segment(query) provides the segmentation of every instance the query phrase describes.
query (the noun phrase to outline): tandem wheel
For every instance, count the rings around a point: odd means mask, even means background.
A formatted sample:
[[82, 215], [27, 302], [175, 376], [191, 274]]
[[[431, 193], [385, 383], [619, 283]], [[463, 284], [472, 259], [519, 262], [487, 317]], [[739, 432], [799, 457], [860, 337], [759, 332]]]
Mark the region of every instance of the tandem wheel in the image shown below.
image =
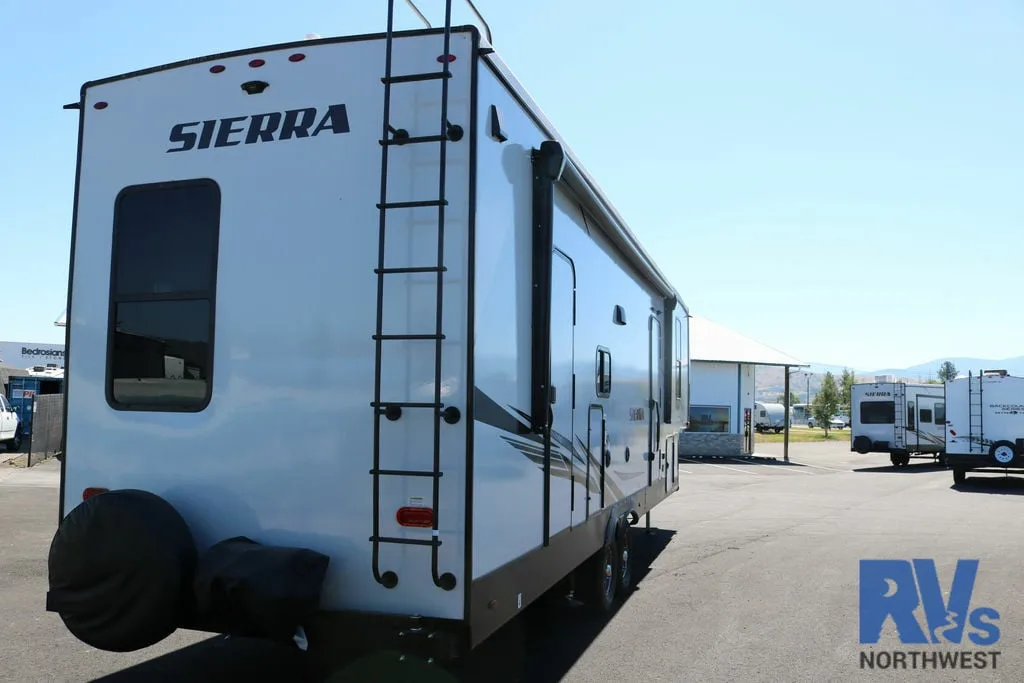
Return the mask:
[[964, 483], [966, 479], [966, 469], [962, 467], [953, 467], [953, 479], [955, 485], [959, 485]]
[[592, 556], [579, 568], [577, 585], [579, 596], [590, 609], [599, 614], [610, 612], [614, 606], [619, 580], [618, 542], [613, 534], [599, 551]]
[[910, 455], [902, 453], [891, 453], [890, 458], [891, 462], [894, 467], [905, 467], [909, 465], [910, 459]]

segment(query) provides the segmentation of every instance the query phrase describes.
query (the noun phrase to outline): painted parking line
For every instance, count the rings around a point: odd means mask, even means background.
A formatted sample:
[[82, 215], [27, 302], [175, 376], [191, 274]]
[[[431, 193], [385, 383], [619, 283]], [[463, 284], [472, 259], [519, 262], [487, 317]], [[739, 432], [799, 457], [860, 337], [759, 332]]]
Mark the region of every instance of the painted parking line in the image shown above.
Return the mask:
[[729, 459], [736, 462], [749, 462], [753, 465], [763, 467], [768, 467], [778, 469], [780, 469], [785, 472], [805, 474], [814, 476], [812, 472], [803, 471], [797, 468], [793, 468], [792, 466], [781, 465], [770, 465], [766, 463], [759, 463], [755, 461], [741, 461], [737, 459], [731, 458]]
[[805, 467], [810, 467], [814, 468], [827, 470], [835, 472], [850, 472], [850, 470], [823, 466], [806, 463], [796, 463]]
[[703, 462], [684, 458], [680, 458], [680, 461], [683, 461], [695, 464], [700, 464], [712, 467], [715, 467], [734, 471], [746, 474], [752, 474], [749, 470], [745, 470], [733, 467], [711, 463]]
[[680, 468], [678, 468], [678, 471], [687, 474], [693, 474], [693, 472]]

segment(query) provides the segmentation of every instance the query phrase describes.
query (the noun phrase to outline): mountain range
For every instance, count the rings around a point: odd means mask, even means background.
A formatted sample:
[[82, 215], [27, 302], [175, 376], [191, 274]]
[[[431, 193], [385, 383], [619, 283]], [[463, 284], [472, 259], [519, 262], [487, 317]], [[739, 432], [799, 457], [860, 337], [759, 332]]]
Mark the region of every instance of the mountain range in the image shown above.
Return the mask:
[[[791, 371], [791, 388], [804, 402], [818, 391], [825, 373], [830, 371], [838, 381], [844, 369], [853, 369], [857, 382], [870, 382], [878, 375], [891, 375], [907, 381], [922, 382], [935, 379], [938, 369], [944, 361], [949, 360], [954, 364], [960, 374], [977, 373], [983, 370], [1005, 370], [1009, 375], [1024, 376], [1024, 356], [1002, 359], [988, 359], [972, 357], [943, 358], [903, 368], [891, 368], [868, 370], [839, 365], [812, 362], [809, 368]], [[756, 400], [777, 400], [784, 392], [784, 369], [775, 367], [758, 367], [756, 371]]]

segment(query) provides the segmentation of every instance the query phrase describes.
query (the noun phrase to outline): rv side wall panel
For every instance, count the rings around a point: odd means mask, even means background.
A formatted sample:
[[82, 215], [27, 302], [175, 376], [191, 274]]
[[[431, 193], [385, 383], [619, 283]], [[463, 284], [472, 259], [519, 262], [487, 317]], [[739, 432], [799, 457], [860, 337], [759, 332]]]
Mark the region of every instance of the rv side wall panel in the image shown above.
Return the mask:
[[[199, 62], [87, 87], [71, 316], [74, 356], [68, 405], [65, 515], [80, 501], [84, 487], [142, 488], [163, 496], [183, 514], [201, 548], [231, 536], [246, 535], [261, 543], [310, 547], [332, 557], [321, 607], [463, 618], [463, 590], [442, 591], [431, 581], [430, 550], [427, 546], [382, 545], [379, 567], [399, 573], [399, 585], [391, 591], [376, 583], [371, 572], [374, 344], [377, 304], [378, 212], [385, 42], [377, 40], [308, 43], [303, 62], [288, 62], [293, 47], [217, 59], [227, 70], [213, 75], [210, 62]], [[113, 410], [105, 398], [109, 289], [115, 200], [126, 186], [208, 177], [218, 184], [221, 200], [211, 401], [199, 412]], [[442, 401], [464, 410], [466, 402], [469, 136], [448, 147], [443, 330]], [[239, 119], [210, 140], [232, 143], [169, 153], [169, 134], [174, 125], [315, 108], [321, 117], [330, 105], [344, 105], [348, 130], [245, 143], [251, 119]], [[440, 569], [464, 580], [466, 422], [441, 426]], [[387, 341], [383, 370], [383, 400], [433, 401], [433, 341]], [[384, 299], [385, 333], [433, 333], [435, 312], [434, 274], [389, 275]], [[429, 470], [433, 464], [430, 410], [407, 409], [397, 422], [382, 420], [382, 468]], [[387, 266], [433, 266], [436, 256], [436, 208], [390, 212], [387, 230]], [[437, 199], [438, 151], [436, 143], [393, 148], [390, 160], [390, 201]], [[397, 84], [392, 93], [392, 124], [414, 136], [436, 134], [440, 126], [440, 82]], [[382, 478], [380, 514], [382, 535], [427, 539], [431, 530], [399, 528], [394, 515], [400, 506], [432, 503], [430, 478]], [[470, 124], [471, 34], [454, 34], [449, 120], [466, 128]], [[437, 70], [441, 35], [401, 38], [394, 43], [394, 74]], [[246, 95], [239, 83], [257, 76], [271, 85], [262, 95]], [[256, 72], [246, 64], [257, 55], [267, 63]], [[172, 249], [188, 253], [191, 244], [179, 243]], [[165, 318], [164, 329], [182, 326]]]
[[[478, 578], [540, 546], [543, 539], [543, 440], [529, 431], [531, 364], [532, 152], [546, 137], [488, 68], [479, 68], [477, 124], [479, 129], [475, 271], [475, 395], [472, 573]], [[571, 411], [572, 426], [552, 439], [551, 534], [587, 520], [587, 473], [589, 461], [591, 516], [601, 508], [599, 419], [591, 421], [588, 406], [597, 405], [605, 411], [610, 457], [605, 484], [605, 505], [646, 487], [649, 377], [648, 319], [653, 309], [661, 311], [664, 302], [628, 270], [625, 263], [597, 231], [590, 215], [585, 220], [577, 201], [556, 184], [554, 246], [572, 261], [572, 268], [558, 271], [553, 308], [557, 310], [575, 271], [575, 328], [563, 316], [552, 320], [552, 336], [559, 335], [552, 364], [553, 382], [567, 374], [571, 354], [575, 379], [575, 409]], [[610, 396], [599, 399], [595, 382], [598, 345], [611, 351], [613, 384]], [[560, 391], [554, 408], [556, 424], [565, 425], [572, 397]], [[504, 143], [491, 136], [490, 106], [496, 105]], [[612, 322], [615, 304], [626, 309], [627, 325], [619, 326]], [[663, 373], [656, 347], [654, 356], [656, 379]]]

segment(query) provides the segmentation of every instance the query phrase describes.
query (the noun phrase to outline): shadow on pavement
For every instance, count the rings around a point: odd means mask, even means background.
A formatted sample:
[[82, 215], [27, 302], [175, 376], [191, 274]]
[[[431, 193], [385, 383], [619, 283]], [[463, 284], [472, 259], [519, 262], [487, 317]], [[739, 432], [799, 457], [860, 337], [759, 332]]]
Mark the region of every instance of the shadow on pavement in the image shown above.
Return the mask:
[[984, 472], [969, 473], [963, 484], [955, 484], [950, 487], [956, 491], [966, 493], [980, 493], [1010, 495], [1024, 495], [1024, 479], [1020, 476], [1013, 476], [996, 471]]
[[[553, 591], [539, 599], [489, 638], [451, 670], [457, 681], [495, 683], [512, 682], [547, 683], [561, 680], [615, 616], [633, 592], [643, 590], [642, 581], [650, 571], [651, 565], [672, 539], [676, 531], [652, 527], [647, 535], [642, 522], [634, 528], [633, 551], [634, 588], [629, 595], [619, 598], [615, 609], [610, 614], [598, 615], [570, 604]], [[216, 636], [190, 646], [97, 679], [92, 683], [224, 683], [231, 681], [290, 683], [315, 683], [323, 679], [312, 675], [302, 652], [255, 639]], [[433, 680], [451, 680], [438, 670], [436, 679], [410, 670], [411, 680], [427, 682]], [[386, 676], [369, 679], [377, 681], [406, 680]]]
[[268, 681], [296, 683], [311, 681], [305, 673], [305, 665], [302, 651], [256, 639], [216, 636], [209, 639], [103, 677], [94, 679], [93, 683], [207, 683], [237, 681]]
[[777, 459], [773, 457], [764, 458], [760, 457], [747, 458], [715, 457], [680, 457], [680, 466], [684, 466], [687, 464], [718, 464], [725, 465], [729, 467], [740, 466], [769, 466], [792, 467], [806, 467], [806, 465], [792, 461], [788, 462], [784, 461], [781, 457]]
[[890, 464], [861, 468], [852, 469], [851, 472], [864, 473], [910, 474], [925, 472], [936, 472], [949, 470], [946, 466], [937, 463], [929, 459], [918, 462], [911, 461], [909, 465], [905, 467], [895, 467]]
[[[483, 681], [490, 683], [501, 681], [525, 681], [531, 683], [544, 683], [560, 681], [590, 646], [634, 592], [643, 590], [642, 581], [650, 571], [652, 563], [664, 550], [676, 532], [671, 530], [652, 527], [649, 535], [644, 533], [643, 522], [634, 528], [634, 586], [629, 595], [619, 597], [615, 608], [610, 614], [598, 615], [588, 611], [586, 607], [571, 606], [554, 591], [537, 601], [522, 615], [508, 624], [480, 647], [466, 663], [466, 669], [460, 672], [460, 681]], [[522, 664], [516, 666], [510, 660], [508, 670], [510, 677], [501, 677], [501, 666], [494, 666], [502, 657], [502, 653], [506, 656], [516, 653]], [[516, 642], [510, 647], [501, 641], [510, 637]], [[489, 646], [496, 650], [491, 652], [486, 651]]]

